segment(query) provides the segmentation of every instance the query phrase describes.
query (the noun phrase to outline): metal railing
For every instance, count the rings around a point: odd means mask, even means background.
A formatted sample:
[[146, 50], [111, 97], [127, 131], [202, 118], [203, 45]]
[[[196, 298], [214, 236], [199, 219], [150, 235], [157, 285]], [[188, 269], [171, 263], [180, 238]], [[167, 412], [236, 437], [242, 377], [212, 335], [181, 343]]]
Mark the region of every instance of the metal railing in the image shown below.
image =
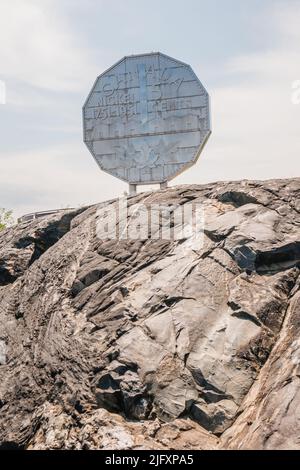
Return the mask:
[[17, 219], [18, 224], [19, 223], [26, 222], [41, 218], [51, 215], [61, 212], [69, 210], [72, 210], [72, 208], [68, 208], [64, 209], [60, 209], [41, 211], [26, 214]]

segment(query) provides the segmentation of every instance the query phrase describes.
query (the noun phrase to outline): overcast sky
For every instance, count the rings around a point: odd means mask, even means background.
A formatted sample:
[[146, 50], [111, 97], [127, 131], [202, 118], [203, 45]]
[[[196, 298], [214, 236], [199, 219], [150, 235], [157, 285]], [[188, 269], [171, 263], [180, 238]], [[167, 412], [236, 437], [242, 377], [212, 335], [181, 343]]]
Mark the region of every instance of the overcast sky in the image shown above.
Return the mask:
[[173, 180], [171, 184], [202, 183], [219, 180], [244, 179], [262, 179], [300, 176], [300, 104], [292, 104], [293, 84], [300, 79], [300, 0], [35, 0], [0, 0], [0, 79], [6, 84], [6, 104], [0, 104], [0, 206], [14, 210], [15, 215], [33, 211], [92, 203], [118, 196], [128, 188], [126, 184], [102, 172], [82, 142], [81, 107], [96, 77], [126, 54], [160, 51], [191, 65], [211, 95], [213, 133], [196, 166]]

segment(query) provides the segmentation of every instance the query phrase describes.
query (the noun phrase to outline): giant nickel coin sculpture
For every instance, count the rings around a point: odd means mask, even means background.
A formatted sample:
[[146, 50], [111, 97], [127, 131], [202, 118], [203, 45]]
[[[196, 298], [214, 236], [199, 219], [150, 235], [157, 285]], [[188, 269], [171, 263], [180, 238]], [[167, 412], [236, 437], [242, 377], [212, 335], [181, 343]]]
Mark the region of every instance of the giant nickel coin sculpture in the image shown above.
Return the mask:
[[196, 162], [211, 132], [210, 125], [209, 95], [189, 65], [160, 53], [126, 56], [98, 77], [83, 107], [84, 141], [101, 169], [106, 172], [129, 183], [131, 195], [135, 193], [136, 185], [159, 183], [165, 188], [167, 181], [176, 176]]

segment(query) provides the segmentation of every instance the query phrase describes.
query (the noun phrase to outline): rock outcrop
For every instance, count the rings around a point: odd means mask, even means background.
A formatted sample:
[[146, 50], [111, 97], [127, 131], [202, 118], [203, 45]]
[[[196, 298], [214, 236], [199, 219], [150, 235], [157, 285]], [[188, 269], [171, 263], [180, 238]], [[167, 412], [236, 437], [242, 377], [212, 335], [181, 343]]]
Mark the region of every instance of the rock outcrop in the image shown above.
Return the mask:
[[[218, 448], [253, 449], [300, 448], [299, 408], [300, 404], [300, 299], [299, 288], [300, 236], [300, 179], [289, 180], [251, 181], [217, 183], [200, 186], [180, 186], [128, 198], [128, 216], [125, 227], [115, 200], [84, 209], [62, 213], [28, 223], [22, 223], [0, 233], [0, 448], [45, 449], [214, 449]], [[191, 215], [181, 237], [173, 237], [179, 223], [173, 214], [179, 207], [203, 207], [204, 225], [190, 231], [193, 219]], [[142, 229], [135, 220], [150, 207], [161, 213], [151, 230], [152, 237], [137, 237]], [[104, 225], [114, 229], [115, 214], [117, 228], [123, 236], [114, 239], [98, 236]], [[136, 224], [129, 237], [123, 235], [131, 223]]]

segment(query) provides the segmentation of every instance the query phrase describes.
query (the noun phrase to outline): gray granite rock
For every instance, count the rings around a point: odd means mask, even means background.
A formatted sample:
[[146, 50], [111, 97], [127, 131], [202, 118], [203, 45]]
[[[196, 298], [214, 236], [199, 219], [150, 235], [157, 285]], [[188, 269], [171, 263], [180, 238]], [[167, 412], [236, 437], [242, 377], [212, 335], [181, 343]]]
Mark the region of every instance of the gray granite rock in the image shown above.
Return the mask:
[[299, 302], [300, 221], [299, 210], [300, 179], [259, 182], [248, 181], [174, 187], [167, 190], [141, 194], [129, 199], [131, 217], [139, 217], [138, 204], [165, 206], [164, 216], [156, 226], [155, 231], [168, 220], [168, 213], [185, 204], [201, 204], [204, 209], [204, 233], [198, 238], [187, 235], [181, 239], [133, 239], [103, 240], [98, 237], [99, 210], [116, 206], [115, 200], [78, 211], [71, 211], [28, 223], [23, 223], [0, 233], [0, 446], [36, 449], [75, 448], [194, 448], [300, 448], [299, 438], [290, 435], [300, 436], [297, 412], [299, 389]]

